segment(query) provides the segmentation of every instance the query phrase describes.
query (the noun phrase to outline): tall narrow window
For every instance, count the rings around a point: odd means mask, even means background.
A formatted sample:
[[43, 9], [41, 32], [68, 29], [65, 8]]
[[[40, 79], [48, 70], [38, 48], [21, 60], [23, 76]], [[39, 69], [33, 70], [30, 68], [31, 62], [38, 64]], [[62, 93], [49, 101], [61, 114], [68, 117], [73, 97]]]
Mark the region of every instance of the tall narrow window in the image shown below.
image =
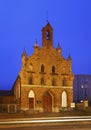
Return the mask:
[[48, 29], [46, 32], [46, 40], [49, 40], [50, 38], [50, 34]]
[[44, 85], [44, 78], [41, 78], [41, 85]]
[[62, 107], [67, 107], [67, 94], [64, 90], [62, 93]]
[[66, 83], [66, 78], [64, 76], [63, 81], [63, 86], [64, 86], [68, 85]]
[[56, 82], [55, 84], [55, 79], [53, 77], [52, 82], [52, 86], [55, 86]]
[[29, 84], [32, 84], [32, 77], [30, 77]]
[[55, 73], [55, 68], [56, 67], [52, 66], [52, 73]]
[[33, 67], [31, 62], [29, 66], [29, 71], [32, 71]]
[[41, 68], [41, 73], [44, 73], [44, 65], [42, 65]]

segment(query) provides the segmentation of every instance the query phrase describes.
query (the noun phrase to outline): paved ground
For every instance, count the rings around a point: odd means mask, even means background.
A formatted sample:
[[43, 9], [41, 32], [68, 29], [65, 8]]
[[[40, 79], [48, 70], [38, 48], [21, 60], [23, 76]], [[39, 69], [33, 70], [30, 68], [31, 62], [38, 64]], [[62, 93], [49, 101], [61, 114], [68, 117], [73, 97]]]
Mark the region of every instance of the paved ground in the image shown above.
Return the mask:
[[91, 116], [91, 112], [83, 111], [69, 111], [71, 112], [64, 111], [66, 112], [54, 113], [0, 113], [0, 119], [7, 119], [11, 118], [9, 119], [20, 118], [30, 118], [43, 117], [53, 117], [53, 116], [57, 117], [61, 117], [74, 116]]
[[53, 123], [51, 124], [47, 123], [47, 124], [40, 125], [34, 124], [35, 125], [28, 124], [24, 125], [26, 124], [17, 125], [13, 124], [13, 125], [0, 126], [0, 130], [91, 130], [91, 124], [90, 124], [87, 122], [83, 124], [81, 123], [71, 123], [67, 124], [63, 123], [63, 124], [58, 123], [54, 124]]
[[[77, 124], [75, 123], [76, 124], [71, 123], [67, 125], [67, 123], [65, 124], [61, 124], [57, 123], [59, 124], [55, 123], [57, 124], [48, 125], [48, 123], [41, 126], [40, 125], [36, 125], [36, 124], [33, 126], [29, 125], [31, 124], [26, 124], [25, 126], [25, 123], [22, 127], [22, 125], [18, 125], [20, 126], [14, 124], [14, 125], [7, 126], [7, 125], [3, 127], [3, 125], [1, 126], [0, 124], [0, 130], [13, 130], [11, 129], [16, 130], [39, 130], [37, 129], [42, 130], [91, 130], [91, 122], [89, 123], [85, 122], [87, 123], [81, 124], [82, 123]], [[83, 111], [69, 111], [71, 112], [64, 111], [66, 112], [54, 113], [0, 113], [0, 120], [9, 119], [17, 119], [15, 120], [23, 118], [25, 119], [26, 118], [36, 118], [40, 117], [38, 118], [43, 117], [67, 117], [72, 116], [70, 117], [75, 116], [91, 116], [91, 112]]]

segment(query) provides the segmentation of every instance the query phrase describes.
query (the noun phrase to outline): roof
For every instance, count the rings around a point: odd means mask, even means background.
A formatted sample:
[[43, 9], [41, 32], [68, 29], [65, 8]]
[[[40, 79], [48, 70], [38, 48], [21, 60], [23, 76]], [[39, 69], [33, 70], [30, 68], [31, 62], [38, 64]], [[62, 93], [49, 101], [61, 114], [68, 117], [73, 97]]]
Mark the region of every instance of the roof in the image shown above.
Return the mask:
[[46, 27], [50, 27], [52, 31], [53, 29], [50, 23], [48, 21], [47, 24], [42, 28], [42, 32]]
[[13, 95], [13, 92], [10, 90], [0, 90], [0, 96], [9, 96]]

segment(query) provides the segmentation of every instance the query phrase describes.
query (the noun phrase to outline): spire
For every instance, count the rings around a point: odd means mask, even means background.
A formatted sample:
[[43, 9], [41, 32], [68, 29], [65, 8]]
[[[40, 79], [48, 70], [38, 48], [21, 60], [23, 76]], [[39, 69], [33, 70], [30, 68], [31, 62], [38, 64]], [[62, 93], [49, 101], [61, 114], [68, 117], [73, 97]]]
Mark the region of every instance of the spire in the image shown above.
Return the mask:
[[60, 46], [60, 43], [58, 42], [57, 50], [61, 55], [62, 49]]
[[70, 57], [70, 53], [69, 52], [67, 60], [72, 60], [71, 55]]
[[27, 54], [25, 48], [24, 49], [22, 55], [22, 69], [25, 69], [25, 65], [27, 60]]
[[58, 44], [57, 49], [61, 49], [59, 41]]
[[37, 40], [36, 41], [34, 45], [35, 48], [38, 48], [39, 46]]
[[34, 52], [37, 53], [39, 49], [39, 46], [37, 40], [36, 41], [34, 45]]
[[46, 19], [48, 25], [48, 10], [46, 13]]
[[22, 54], [22, 58], [23, 56], [27, 57], [27, 54], [25, 48], [24, 49]]

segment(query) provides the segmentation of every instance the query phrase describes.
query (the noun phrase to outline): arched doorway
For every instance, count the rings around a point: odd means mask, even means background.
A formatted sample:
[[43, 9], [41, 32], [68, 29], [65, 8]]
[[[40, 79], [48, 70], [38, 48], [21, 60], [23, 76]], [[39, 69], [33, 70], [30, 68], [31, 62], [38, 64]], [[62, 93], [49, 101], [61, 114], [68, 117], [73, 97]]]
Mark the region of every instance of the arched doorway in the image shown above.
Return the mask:
[[28, 97], [29, 97], [29, 109], [34, 109], [34, 98], [35, 96], [33, 90], [30, 90]]
[[63, 91], [62, 94], [62, 106], [63, 108], [67, 107], [67, 95], [66, 91]]
[[52, 112], [52, 97], [49, 92], [46, 92], [43, 97], [43, 108], [44, 112]]

